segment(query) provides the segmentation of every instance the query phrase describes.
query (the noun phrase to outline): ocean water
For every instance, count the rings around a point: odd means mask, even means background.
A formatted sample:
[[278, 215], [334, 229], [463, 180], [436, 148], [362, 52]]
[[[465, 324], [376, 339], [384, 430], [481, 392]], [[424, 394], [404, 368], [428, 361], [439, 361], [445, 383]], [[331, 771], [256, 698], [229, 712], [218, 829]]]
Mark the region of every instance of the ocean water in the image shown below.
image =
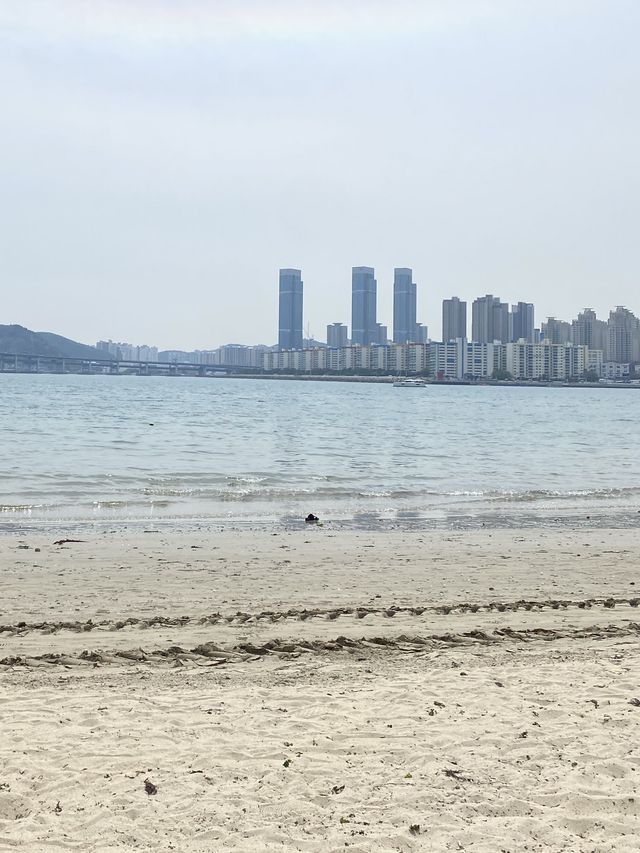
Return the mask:
[[83, 526], [187, 529], [224, 526], [296, 526], [310, 511], [332, 525], [352, 527], [398, 526], [455, 528], [549, 524], [640, 525], [640, 392], [631, 390], [433, 386], [402, 389], [380, 384], [238, 379], [30, 375], [0, 375], [0, 530], [8, 531], [39, 528], [76, 529]]

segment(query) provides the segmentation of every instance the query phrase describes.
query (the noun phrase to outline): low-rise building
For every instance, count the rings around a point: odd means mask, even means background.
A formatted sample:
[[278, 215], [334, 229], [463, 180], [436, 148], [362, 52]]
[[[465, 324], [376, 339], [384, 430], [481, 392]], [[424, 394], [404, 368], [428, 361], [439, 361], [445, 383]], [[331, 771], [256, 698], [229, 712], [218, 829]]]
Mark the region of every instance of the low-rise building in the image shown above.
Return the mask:
[[532, 380], [563, 381], [582, 378], [588, 367], [588, 347], [566, 343], [553, 343], [547, 339], [539, 343], [530, 343], [523, 340], [506, 345], [506, 369], [514, 379]]
[[631, 363], [611, 362], [610, 361], [602, 363], [601, 377], [606, 380], [623, 380], [628, 379], [633, 371]]

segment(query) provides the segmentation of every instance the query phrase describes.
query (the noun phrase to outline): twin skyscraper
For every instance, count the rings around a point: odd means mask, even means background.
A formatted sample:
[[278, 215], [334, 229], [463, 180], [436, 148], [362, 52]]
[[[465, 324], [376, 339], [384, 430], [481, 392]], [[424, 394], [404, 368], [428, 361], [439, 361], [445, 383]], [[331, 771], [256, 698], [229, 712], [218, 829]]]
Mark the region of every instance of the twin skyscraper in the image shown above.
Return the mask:
[[[364, 345], [387, 343], [387, 328], [377, 322], [377, 284], [374, 267], [352, 267], [352, 306], [351, 343]], [[300, 269], [281, 269], [279, 276], [279, 327], [278, 348], [282, 350], [303, 349], [303, 285]], [[417, 290], [412, 275], [412, 270], [408, 268], [396, 268], [394, 272], [393, 343], [421, 342], [426, 340], [426, 328], [416, 322]], [[328, 346], [345, 346], [347, 339], [346, 327], [339, 322], [327, 327]]]

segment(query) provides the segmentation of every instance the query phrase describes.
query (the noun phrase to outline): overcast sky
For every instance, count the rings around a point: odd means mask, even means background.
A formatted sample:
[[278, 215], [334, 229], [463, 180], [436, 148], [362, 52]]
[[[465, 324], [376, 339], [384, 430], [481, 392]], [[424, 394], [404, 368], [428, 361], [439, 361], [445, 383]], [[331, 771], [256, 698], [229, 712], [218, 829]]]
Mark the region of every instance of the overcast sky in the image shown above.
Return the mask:
[[277, 268], [301, 267], [305, 286], [305, 326], [322, 339], [327, 322], [350, 322], [350, 277], [353, 264], [377, 268], [379, 321], [391, 323], [393, 266], [411, 266], [418, 286], [418, 319], [440, 336], [442, 298], [454, 295], [469, 299], [489, 291], [507, 301], [534, 301], [537, 324], [549, 314], [568, 319], [586, 305], [604, 314], [617, 302], [640, 313], [640, 69], [639, 0], [284, 0], [4, 0], [0, 5], [0, 321], [56, 332], [90, 343], [102, 337], [174, 348], [211, 348], [226, 342], [273, 343], [277, 337]]

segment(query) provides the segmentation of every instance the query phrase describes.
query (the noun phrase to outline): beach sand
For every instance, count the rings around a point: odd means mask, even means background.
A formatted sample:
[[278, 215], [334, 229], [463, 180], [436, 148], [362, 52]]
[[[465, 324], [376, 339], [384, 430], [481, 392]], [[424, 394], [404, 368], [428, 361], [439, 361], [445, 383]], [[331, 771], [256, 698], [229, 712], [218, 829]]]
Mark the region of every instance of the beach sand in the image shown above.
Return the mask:
[[78, 536], [86, 541], [52, 545], [61, 535], [0, 538], [0, 850], [315, 851], [637, 851], [640, 832], [640, 530], [494, 530], [469, 533], [337, 531], [325, 526], [294, 531]]

